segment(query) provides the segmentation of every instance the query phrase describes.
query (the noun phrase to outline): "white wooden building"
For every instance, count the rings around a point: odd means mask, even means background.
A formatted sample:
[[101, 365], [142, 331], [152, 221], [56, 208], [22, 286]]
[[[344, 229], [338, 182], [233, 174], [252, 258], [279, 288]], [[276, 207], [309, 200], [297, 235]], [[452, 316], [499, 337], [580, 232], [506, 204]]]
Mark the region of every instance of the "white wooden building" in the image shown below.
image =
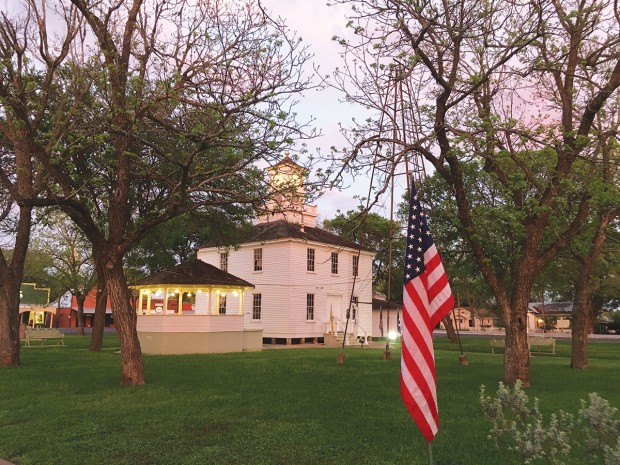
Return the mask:
[[[305, 204], [303, 187], [306, 171], [287, 157], [269, 170], [273, 187], [287, 186], [269, 205], [266, 214], [258, 219], [252, 231], [242, 243], [229, 247], [206, 245], [198, 250], [197, 258], [252, 283], [255, 287], [244, 303], [244, 326], [248, 329], [262, 329], [265, 342], [293, 344], [307, 342], [320, 342], [327, 333], [343, 333], [346, 324], [348, 334], [354, 338], [363, 337], [367, 340], [372, 336], [372, 262], [373, 252], [316, 226], [317, 210], [315, 206]], [[346, 313], [350, 308], [348, 326]]]

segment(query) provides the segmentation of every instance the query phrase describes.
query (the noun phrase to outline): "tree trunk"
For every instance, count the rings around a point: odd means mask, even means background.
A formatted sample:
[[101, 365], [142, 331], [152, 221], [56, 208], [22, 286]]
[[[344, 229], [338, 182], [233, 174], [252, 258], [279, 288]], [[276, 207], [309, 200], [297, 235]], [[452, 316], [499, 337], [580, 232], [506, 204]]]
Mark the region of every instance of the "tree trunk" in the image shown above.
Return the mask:
[[[99, 261], [95, 260], [95, 269], [97, 276], [97, 287], [96, 302], [91, 339], [90, 350], [96, 352], [101, 352], [103, 345], [103, 339], [107, 306], [108, 298], [108, 292], [105, 280], [105, 274], [103, 265]], [[93, 249], [93, 257], [96, 256]]]
[[23, 275], [24, 264], [30, 240], [32, 208], [20, 204], [19, 211], [19, 217], [12, 257], [9, 265], [5, 259], [4, 255], [0, 256], [0, 367], [16, 367], [20, 365], [20, 343], [19, 334], [20, 316], [19, 311], [20, 291]]
[[448, 314], [442, 321], [446, 329], [446, 333], [448, 338], [451, 343], [456, 343], [458, 342], [458, 338], [454, 327], [453, 322], [451, 315], [452, 314]]
[[[96, 299], [96, 303], [91, 338], [90, 351], [99, 352], [102, 350], [103, 342], [108, 295], [106, 287], [98, 284]], [[100, 283], [104, 282], [104, 277], [100, 277], [99, 282]]]
[[126, 280], [122, 266], [122, 257], [115, 256], [108, 260], [105, 266], [105, 279], [109, 293], [112, 310], [120, 345], [122, 366], [121, 373], [121, 385], [145, 385], [143, 356], [137, 334], [135, 313], [131, 306]]
[[513, 384], [519, 379], [525, 387], [530, 385], [530, 356], [527, 338], [527, 312], [531, 287], [530, 285], [532, 273], [527, 273], [528, 266], [523, 266], [522, 271], [516, 281], [510, 306], [502, 309], [506, 325], [504, 367], [504, 382], [507, 384]]
[[591, 288], [590, 281], [593, 259], [593, 257], [585, 257], [579, 260], [580, 265], [577, 279], [575, 287], [575, 294], [573, 302], [572, 319], [572, 335], [571, 368], [580, 369], [588, 369], [588, 364], [587, 346], [590, 327], [590, 319], [591, 311], [590, 298]]
[[18, 367], [20, 364], [20, 350], [19, 327], [20, 322], [19, 313], [19, 285], [16, 286], [17, 293], [9, 283], [5, 282], [0, 287], [0, 367]]
[[80, 293], [76, 297], [77, 305], [78, 307], [77, 312], [77, 316], [78, 336], [84, 336], [84, 302], [86, 296]]
[[617, 212], [610, 212], [604, 211], [599, 214], [596, 232], [592, 240], [588, 255], [579, 259], [580, 266], [575, 287], [575, 294], [573, 305], [571, 368], [578, 369], [588, 369], [588, 363], [587, 348], [589, 331], [592, 324], [591, 322], [593, 313], [590, 297], [591, 293], [591, 281], [592, 271], [605, 242], [608, 227], [612, 219], [616, 217]]

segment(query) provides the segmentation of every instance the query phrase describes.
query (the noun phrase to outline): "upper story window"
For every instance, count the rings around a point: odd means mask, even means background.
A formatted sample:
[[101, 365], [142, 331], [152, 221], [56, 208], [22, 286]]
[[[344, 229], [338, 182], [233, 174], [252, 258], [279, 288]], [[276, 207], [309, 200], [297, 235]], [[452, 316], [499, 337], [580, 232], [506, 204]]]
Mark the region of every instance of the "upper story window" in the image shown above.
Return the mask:
[[354, 255], [352, 258], [352, 276], [356, 277], [359, 273], [359, 255]]
[[338, 253], [336, 252], [332, 252], [331, 255], [331, 274], [338, 274]]
[[256, 248], [258, 249], [254, 249], [254, 271], [262, 271], [263, 269], [263, 249], [261, 248]]
[[315, 271], [315, 249], [311, 248], [307, 248], [307, 271]]
[[220, 269], [227, 272], [228, 270], [228, 252], [224, 252], [220, 253]]

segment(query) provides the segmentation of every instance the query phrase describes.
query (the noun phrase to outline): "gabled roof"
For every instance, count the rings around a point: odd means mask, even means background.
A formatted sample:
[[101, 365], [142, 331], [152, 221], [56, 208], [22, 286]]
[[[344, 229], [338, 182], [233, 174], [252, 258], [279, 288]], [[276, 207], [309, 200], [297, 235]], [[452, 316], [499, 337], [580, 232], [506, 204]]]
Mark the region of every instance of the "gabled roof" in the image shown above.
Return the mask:
[[[304, 226], [282, 220], [260, 223], [253, 226], [241, 243], [264, 242], [274, 241], [284, 239], [296, 239], [296, 240], [317, 242], [339, 247], [351, 248], [356, 250], [360, 248], [360, 245], [353, 241], [349, 241], [323, 229], [309, 226]], [[361, 247], [362, 250], [374, 252], [371, 248]], [[217, 245], [210, 243], [202, 247], [213, 247]]]
[[251, 287], [255, 287], [251, 283], [224, 271], [214, 266], [197, 259], [194, 259], [174, 267], [163, 270], [146, 277], [136, 280], [132, 287], [154, 285], [174, 284], [175, 285], [201, 285]]

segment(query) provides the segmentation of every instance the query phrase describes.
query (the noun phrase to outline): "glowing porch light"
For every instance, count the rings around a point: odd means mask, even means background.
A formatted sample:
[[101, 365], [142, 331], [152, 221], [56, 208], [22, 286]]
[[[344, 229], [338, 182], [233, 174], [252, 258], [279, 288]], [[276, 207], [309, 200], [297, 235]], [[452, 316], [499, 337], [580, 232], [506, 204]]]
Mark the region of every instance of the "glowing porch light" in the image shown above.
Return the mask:
[[398, 333], [395, 331], [389, 331], [388, 336], [389, 339], [392, 340], [396, 340], [398, 336]]

